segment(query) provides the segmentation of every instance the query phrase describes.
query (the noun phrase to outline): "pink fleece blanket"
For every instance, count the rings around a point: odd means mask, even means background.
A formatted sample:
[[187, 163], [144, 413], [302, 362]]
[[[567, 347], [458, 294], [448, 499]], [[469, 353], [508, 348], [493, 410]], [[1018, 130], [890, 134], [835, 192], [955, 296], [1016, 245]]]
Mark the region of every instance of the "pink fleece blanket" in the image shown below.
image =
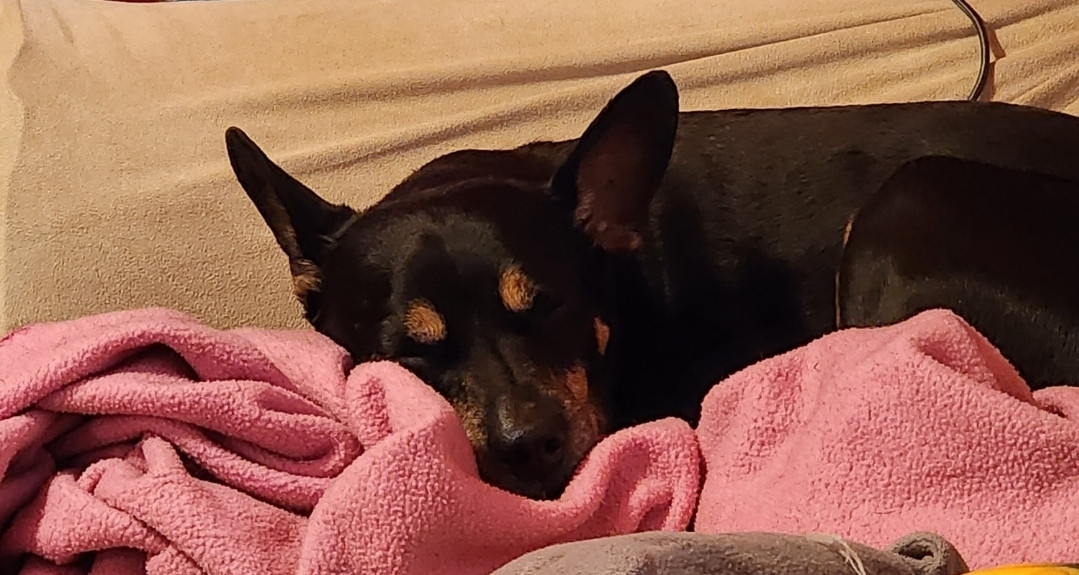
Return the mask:
[[678, 419], [656, 422], [609, 437], [592, 452], [559, 502], [530, 502], [480, 482], [466, 436], [448, 404], [407, 372], [389, 363], [364, 364], [350, 371], [344, 351], [315, 333], [210, 329], [181, 314], [164, 310], [140, 310], [30, 327], [8, 334], [0, 346], [0, 572], [42, 573], [149, 574], [486, 573], [523, 553], [553, 543], [642, 530], [686, 528], [694, 509], [699, 482], [699, 453], [692, 429]]
[[913, 530], [936, 531], [953, 543], [972, 568], [1023, 561], [1076, 561], [1079, 557], [1079, 388], [1059, 387], [1032, 393], [1000, 354], [958, 317], [946, 311], [928, 311], [895, 327], [837, 332], [785, 355], [764, 361], [716, 386], [705, 401], [699, 436], [707, 471], [695, 526], [699, 532], [758, 530], [797, 533], [817, 531], [835, 533], [879, 548]]
[[966, 324], [949, 312], [931, 311], [891, 328], [837, 332], [790, 353], [761, 362], [717, 385], [707, 399], [697, 436], [683, 422], [667, 420], [620, 432], [598, 445], [560, 501], [530, 502], [480, 483], [464, 434], [447, 403], [414, 378], [392, 364], [364, 364], [351, 371], [343, 351], [313, 332], [216, 331], [173, 311], [143, 310], [35, 326], [10, 334], [0, 345], [0, 570], [22, 563], [22, 573], [484, 573], [531, 549], [558, 542], [640, 530], [685, 528], [697, 502], [699, 443], [707, 469], [695, 523], [697, 531], [831, 532], [878, 547], [918, 529], [939, 532], [954, 543], [972, 567], [1021, 561], [1075, 561], [1079, 543], [1079, 388], [1053, 388], [1032, 394], [1002, 357]]

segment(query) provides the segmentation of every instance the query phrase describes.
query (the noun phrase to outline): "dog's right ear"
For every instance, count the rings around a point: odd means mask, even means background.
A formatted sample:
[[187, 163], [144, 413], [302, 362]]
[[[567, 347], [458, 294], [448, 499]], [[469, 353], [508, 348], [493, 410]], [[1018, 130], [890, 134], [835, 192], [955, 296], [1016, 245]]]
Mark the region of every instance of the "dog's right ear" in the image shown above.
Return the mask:
[[238, 127], [229, 127], [225, 134], [227, 152], [233, 170], [239, 182], [271, 230], [277, 242], [288, 257], [296, 295], [304, 305], [309, 320], [318, 314], [317, 299], [310, 296], [319, 290], [322, 262], [344, 231], [359, 215], [348, 206], [331, 204], [291, 176], [269, 159], [263, 151]]
[[609, 252], [630, 252], [640, 246], [642, 229], [646, 226], [650, 204], [666, 172], [673, 148], [679, 115], [679, 100], [676, 84], [666, 72], [658, 70], [642, 75], [612, 98], [587, 128], [574, 149], [552, 179], [550, 192], [567, 208], [572, 209], [577, 226], [590, 236], [594, 244]]

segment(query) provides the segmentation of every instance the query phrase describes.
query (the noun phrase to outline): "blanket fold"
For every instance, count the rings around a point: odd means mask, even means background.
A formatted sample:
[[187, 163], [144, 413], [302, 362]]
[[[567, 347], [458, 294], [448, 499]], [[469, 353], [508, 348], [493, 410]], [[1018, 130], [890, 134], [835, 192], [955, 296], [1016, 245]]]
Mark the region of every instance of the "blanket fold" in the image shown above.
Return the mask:
[[1079, 530], [1079, 388], [1059, 387], [1031, 392], [1000, 353], [955, 314], [937, 309], [888, 328], [844, 330], [748, 368], [718, 384], [706, 398], [701, 423], [696, 431], [680, 420], [667, 419], [617, 432], [596, 446], [558, 501], [529, 501], [481, 482], [469, 444], [451, 407], [427, 386], [394, 363], [351, 364], [343, 349], [311, 331], [215, 330], [174, 311], [148, 309], [31, 326], [0, 340], [0, 573], [373, 573], [489, 573], [522, 555], [551, 545], [649, 530], [684, 530], [693, 516], [701, 534], [828, 532], [879, 549], [915, 530], [939, 533], [975, 568], [1007, 563], [1073, 561]]
[[215, 330], [172, 310], [146, 309], [33, 326], [9, 334], [0, 345], [0, 569], [26, 573], [431, 573], [487, 573], [520, 554], [557, 542], [644, 530], [685, 528], [695, 507], [700, 458], [693, 432], [683, 421], [665, 420], [617, 434], [599, 444], [559, 501], [529, 501], [485, 484], [478, 478], [471, 448], [450, 406], [427, 386], [393, 363], [369, 363], [352, 368], [344, 351], [324, 337], [309, 331]]

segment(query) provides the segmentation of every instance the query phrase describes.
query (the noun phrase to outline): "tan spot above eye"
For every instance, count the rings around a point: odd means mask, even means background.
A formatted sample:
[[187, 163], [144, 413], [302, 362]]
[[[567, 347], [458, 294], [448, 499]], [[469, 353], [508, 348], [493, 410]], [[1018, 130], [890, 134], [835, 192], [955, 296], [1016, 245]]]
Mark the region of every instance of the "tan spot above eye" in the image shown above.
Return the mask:
[[519, 266], [511, 265], [504, 268], [499, 279], [499, 294], [505, 307], [512, 312], [522, 312], [531, 308], [538, 288], [531, 278], [527, 276]]
[[443, 341], [447, 335], [446, 323], [442, 315], [426, 300], [421, 299], [411, 301], [406, 311], [403, 323], [407, 334], [411, 339], [424, 344], [431, 344]]

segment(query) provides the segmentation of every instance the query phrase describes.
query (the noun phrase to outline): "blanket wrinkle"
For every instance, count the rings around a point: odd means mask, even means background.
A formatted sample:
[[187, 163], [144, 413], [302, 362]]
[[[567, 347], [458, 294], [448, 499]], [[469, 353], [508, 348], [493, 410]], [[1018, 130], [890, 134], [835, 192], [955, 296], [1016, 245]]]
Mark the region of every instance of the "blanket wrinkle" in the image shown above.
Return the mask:
[[967, 323], [949, 311], [931, 310], [891, 327], [840, 331], [746, 369], [716, 386], [706, 399], [697, 430], [669, 418], [618, 432], [596, 445], [558, 501], [529, 501], [481, 482], [467, 438], [447, 401], [402, 368], [388, 361], [351, 366], [342, 349], [313, 332], [212, 329], [166, 309], [120, 312], [21, 330], [0, 343], [0, 371], [6, 375], [0, 406], [0, 466], [0, 566], [18, 560], [23, 573], [465, 573], [487, 573], [530, 551], [561, 543], [641, 531], [685, 529], [695, 512], [695, 530], [705, 533], [764, 531], [787, 533], [826, 532], [879, 547], [917, 529], [941, 533], [976, 567], [1024, 561], [1066, 561], [1079, 534], [1079, 387], [1054, 387], [1032, 393], [1006, 359]]
[[154, 308], [111, 313], [64, 322], [35, 324], [7, 336], [0, 345], [0, 554], [0, 573], [309, 574], [356, 572], [377, 574], [487, 573], [517, 556], [552, 543], [635, 531], [685, 529], [694, 510], [700, 479], [700, 457], [694, 432], [685, 422], [671, 419], [637, 427], [606, 438], [586, 460], [559, 501], [530, 501], [481, 482], [467, 437], [448, 402], [400, 366], [387, 362], [352, 365], [344, 350], [317, 332], [292, 330], [216, 330], [176, 311]]
[[951, 311], [929, 310], [901, 323], [883, 328], [846, 330], [827, 335], [803, 347], [756, 364], [714, 387], [704, 402], [698, 434], [707, 470], [694, 527], [702, 533], [737, 531], [831, 532], [878, 547], [913, 530], [934, 531], [953, 542], [973, 568], [1016, 562], [1073, 560], [1079, 522], [1079, 389], [1060, 387], [1031, 392], [1012, 366], [984, 337]]

